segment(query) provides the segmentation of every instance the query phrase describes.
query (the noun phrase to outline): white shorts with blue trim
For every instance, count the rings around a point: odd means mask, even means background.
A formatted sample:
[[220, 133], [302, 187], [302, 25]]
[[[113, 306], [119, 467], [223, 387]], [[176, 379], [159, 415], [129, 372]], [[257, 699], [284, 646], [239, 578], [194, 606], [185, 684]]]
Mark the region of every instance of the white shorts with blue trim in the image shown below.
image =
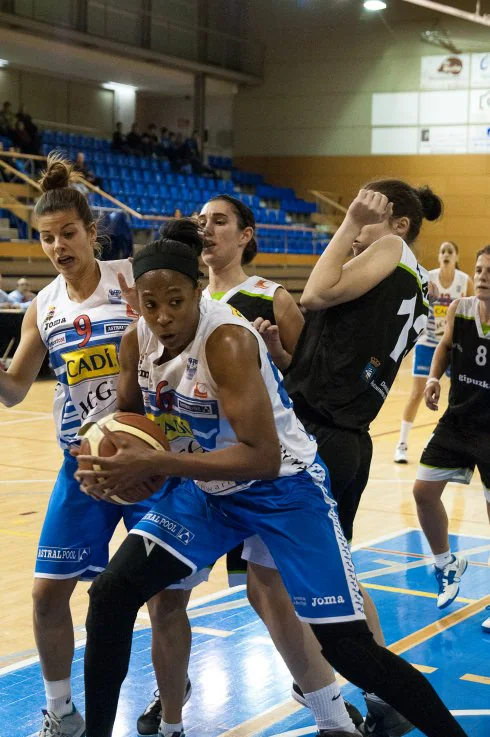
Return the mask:
[[157, 543], [187, 565], [193, 572], [200, 571], [247, 538], [257, 534], [269, 549], [300, 619], [307, 622], [328, 623], [364, 620], [363, 602], [348, 545], [338, 520], [335, 501], [330, 497], [328, 473], [322, 463], [317, 462], [307, 470], [292, 476], [254, 483], [246, 489], [227, 496], [212, 496], [202, 491], [190, 480], [169, 491], [141, 520], [131, 531]]
[[[427, 344], [416, 343], [414, 348], [412, 368], [412, 375], [415, 377], [427, 377], [430, 373], [430, 368], [433, 356], [438, 345], [425, 345]], [[448, 368], [445, 373], [449, 378], [450, 374], [450, 369]]]

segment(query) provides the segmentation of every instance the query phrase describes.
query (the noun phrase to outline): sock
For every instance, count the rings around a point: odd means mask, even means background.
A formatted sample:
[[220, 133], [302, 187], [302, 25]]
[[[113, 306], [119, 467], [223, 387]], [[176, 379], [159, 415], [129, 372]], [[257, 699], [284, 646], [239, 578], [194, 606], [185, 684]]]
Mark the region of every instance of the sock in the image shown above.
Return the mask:
[[73, 710], [73, 704], [71, 698], [71, 687], [70, 678], [56, 681], [48, 681], [44, 679], [44, 683], [47, 703], [47, 710], [53, 713], [58, 717], [62, 717], [70, 714]]
[[434, 563], [437, 568], [442, 569], [454, 560], [454, 557], [450, 549], [445, 552], [440, 554], [434, 555]]
[[183, 731], [183, 722], [173, 724], [164, 722], [162, 718], [160, 723], [159, 732], [164, 736], [162, 737], [167, 737], [175, 732], [179, 734]]
[[305, 698], [309, 707], [313, 712], [318, 729], [338, 729], [336, 730], [355, 733], [355, 727], [346, 709], [345, 704], [337, 681], [323, 688], [311, 693], [304, 693]]
[[408, 444], [408, 437], [413, 425], [413, 422], [409, 422], [402, 419], [399, 440], [399, 444], [402, 443]]

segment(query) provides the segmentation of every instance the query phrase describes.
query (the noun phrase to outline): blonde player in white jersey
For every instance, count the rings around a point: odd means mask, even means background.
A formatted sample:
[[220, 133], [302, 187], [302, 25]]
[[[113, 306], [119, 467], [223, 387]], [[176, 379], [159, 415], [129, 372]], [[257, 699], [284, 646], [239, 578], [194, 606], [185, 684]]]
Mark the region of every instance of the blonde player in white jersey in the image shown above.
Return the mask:
[[[118, 354], [122, 334], [136, 316], [123, 300], [117, 272], [132, 281], [131, 264], [127, 261], [102, 262], [95, 258], [98, 250], [96, 224], [85, 196], [71, 185], [79, 179], [70, 164], [53, 155], [40, 182], [43, 193], [36, 205], [35, 212], [42, 248], [59, 274], [32, 302], [24, 318], [20, 343], [7, 372], [0, 371], [0, 402], [12, 407], [23, 400], [36, 378], [47, 350], [58, 382], [55, 389], [54, 417], [59, 444], [64, 453], [64, 459], [51, 496], [38, 547], [33, 594], [34, 604], [34, 631], [44, 678], [47, 702], [39, 737], [82, 737], [86, 734], [84, 720], [72, 702], [70, 676], [74, 650], [73, 626], [70, 609], [70, 598], [79, 580], [93, 580], [104, 568], [108, 559], [108, 545], [117, 524], [123, 518], [127, 529], [131, 528], [151, 506], [150, 501], [126, 507], [96, 502], [80, 492], [79, 483], [73, 478], [77, 463], [69, 454], [69, 448], [78, 443], [78, 432], [83, 424], [97, 421], [115, 409], [119, 367]], [[152, 612], [157, 613], [158, 602], [152, 602]]]
[[458, 268], [458, 261], [459, 249], [456, 243], [449, 241], [444, 241], [440, 246], [438, 255], [439, 267], [430, 271], [430, 280], [435, 286], [438, 293], [431, 302], [426, 329], [418, 340], [414, 350], [412, 374], [413, 378], [411, 394], [404, 409], [400, 432], [399, 440], [395, 450], [394, 462], [404, 464], [408, 462], [408, 439], [421, 401], [424, 395], [425, 384], [430, 371], [431, 362], [436, 348], [442, 338], [445, 329], [447, 309], [453, 300], [474, 294], [472, 279]]

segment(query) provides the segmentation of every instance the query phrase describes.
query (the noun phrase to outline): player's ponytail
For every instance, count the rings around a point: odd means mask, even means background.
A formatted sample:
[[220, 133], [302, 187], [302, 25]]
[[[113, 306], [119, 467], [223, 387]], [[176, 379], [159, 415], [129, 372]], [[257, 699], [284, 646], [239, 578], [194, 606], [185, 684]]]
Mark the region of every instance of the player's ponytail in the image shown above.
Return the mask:
[[[35, 204], [34, 214], [37, 219], [45, 215], [71, 210], [75, 210], [79, 219], [83, 222], [86, 230], [96, 227], [96, 222], [86, 197], [75, 185], [82, 183], [83, 179], [79, 172], [75, 170], [73, 164], [63, 158], [61, 154], [52, 151], [47, 158], [47, 169], [42, 172], [39, 182], [42, 194]], [[100, 249], [100, 245], [96, 243], [94, 249], [98, 255]]]
[[409, 218], [409, 227], [405, 239], [408, 244], [412, 244], [419, 235], [423, 219], [431, 221], [437, 220], [443, 212], [443, 201], [427, 186], [415, 188], [405, 182], [395, 179], [385, 179], [368, 183], [364, 188], [384, 194], [393, 205], [393, 218], [405, 217]]

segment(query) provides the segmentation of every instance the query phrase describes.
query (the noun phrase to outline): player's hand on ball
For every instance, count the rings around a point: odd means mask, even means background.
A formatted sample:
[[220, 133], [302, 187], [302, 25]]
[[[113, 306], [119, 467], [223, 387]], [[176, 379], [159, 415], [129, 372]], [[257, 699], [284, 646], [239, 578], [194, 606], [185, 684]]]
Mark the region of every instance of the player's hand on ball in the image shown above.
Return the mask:
[[78, 463], [98, 470], [83, 470], [79, 468], [75, 474], [83, 492], [97, 499], [106, 500], [115, 495], [119, 496], [130, 490], [136, 486], [140, 487], [148, 483], [148, 497], [153, 493], [150, 481], [155, 475], [155, 459], [158, 463], [159, 471], [164, 474], [163, 466], [165, 458], [164, 452], [148, 447], [136, 446], [128, 440], [121, 438], [103, 426], [102, 431], [116, 448], [116, 453], [108, 457], [103, 457], [88, 455], [82, 455], [76, 450], [72, 454], [77, 456]]
[[347, 213], [346, 218], [353, 222], [360, 230], [366, 225], [381, 223], [393, 216], [393, 206], [386, 196], [378, 192], [370, 190], [361, 189], [358, 194], [349, 207]]
[[434, 411], [438, 410], [438, 405], [440, 396], [441, 388], [439, 381], [436, 379], [430, 379], [426, 384], [424, 391], [424, 398], [426, 406], [430, 409]]

